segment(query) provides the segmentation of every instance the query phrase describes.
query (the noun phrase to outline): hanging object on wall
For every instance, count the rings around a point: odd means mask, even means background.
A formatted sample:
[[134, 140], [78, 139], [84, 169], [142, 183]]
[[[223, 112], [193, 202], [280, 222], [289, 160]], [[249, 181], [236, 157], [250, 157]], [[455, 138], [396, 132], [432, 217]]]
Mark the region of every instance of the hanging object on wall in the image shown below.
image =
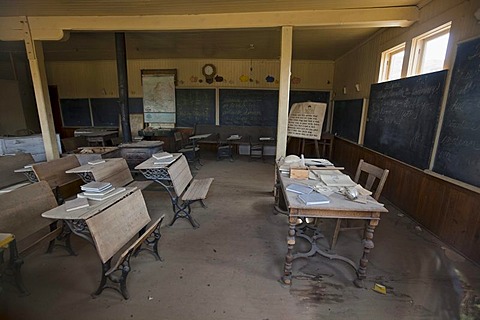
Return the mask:
[[275, 79], [273, 76], [269, 75], [265, 78], [266, 83], [267, 82], [268, 83], [273, 83]]
[[194, 83], [198, 81], [198, 77], [192, 75], [190, 78], [190, 82]]
[[210, 84], [213, 83], [214, 78], [216, 74], [216, 67], [212, 64], [205, 64], [202, 68], [202, 74], [204, 75], [205, 79], [206, 82]]
[[294, 84], [300, 84], [301, 82], [301, 78], [297, 77], [292, 77], [291, 79], [291, 83]]
[[246, 75], [243, 75], [239, 77], [240, 81], [243, 82], [247, 82], [251, 79]]
[[215, 81], [218, 82], [223, 82], [224, 80], [225, 79], [221, 76], [218, 75], [215, 77]]

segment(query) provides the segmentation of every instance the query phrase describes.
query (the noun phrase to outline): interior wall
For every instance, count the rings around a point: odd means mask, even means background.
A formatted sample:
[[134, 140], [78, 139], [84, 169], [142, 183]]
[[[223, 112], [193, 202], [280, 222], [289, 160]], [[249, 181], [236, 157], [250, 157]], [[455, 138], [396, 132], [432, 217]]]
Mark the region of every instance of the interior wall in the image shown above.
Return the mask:
[[[279, 80], [280, 66], [278, 60], [264, 60], [192, 59], [144, 59], [140, 60], [128, 60], [127, 66], [128, 70], [129, 92], [129, 97], [142, 97], [141, 74], [141, 69], [177, 69], [177, 87], [194, 88], [222, 88], [227, 87], [238, 88], [273, 89], [279, 87]], [[115, 60], [99, 60], [95, 61], [51, 61], [46, 63], [48, 84], [57, 86], [60, 98], [106, 98], [118, 96], [116, 64]], [[292, 89], [307, 90], [319, 90], [328, 91], [332, 89], [333, 83], [334, 61], [292, 61]], [[206, 63], [215, 65], [218, 76], [222, 77], [223, 81], [215, 81], [211, 84], [206, 83], [201, 69]], [[268, 82], [266, 78], [271, 76], [274, 82]]]
[[[420, 9], [420, 20], [408, 28], [394, 28], [384, 29], [365, 42], [335, 61], [334, 84], [333, 88], [334, 98], [345, 100], [349, 99], [368, 98], [370, 93], [370, 86], [378, 80], [381, 53], [386, 50], [404, 42], [406, 43], [405, 60], [410, 57], [411, 39], [452, 20], [449, 44], [445, 64], [446, 69], [453, 66], [457, 42], [480, 35], [480, 25], [473, 14], [480, 6], [480, 1], [442, 0], [435, 0]], [[361, 87], [359, 93], [355, 89], [356, 83]], [[343, 93], [344, 86], [347, 93]]]

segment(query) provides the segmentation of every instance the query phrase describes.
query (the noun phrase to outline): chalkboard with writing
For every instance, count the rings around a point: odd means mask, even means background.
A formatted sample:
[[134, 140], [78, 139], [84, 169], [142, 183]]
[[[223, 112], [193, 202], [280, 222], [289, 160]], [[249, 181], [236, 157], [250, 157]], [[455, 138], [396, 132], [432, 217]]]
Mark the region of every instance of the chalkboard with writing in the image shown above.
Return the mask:
[[272, 90], [235, 89], [220, 89], [219, 95], [220, 111], [220, 125], [256, 126], [276, 126], [278, 113], [278, 90]]
[[372, 85], [371, 89], [364, 145], [367, 147], [421, 169], [428, 169], [433, 146], [441, 105], [447, 70]]
[[358, 143], [360, 132], [362, 117], [364, 101], [363, 99], [355, 99], [351, 100], [334, 100], [332, 133], [340, 137], [347, 139], [356, 143]]
[[92, 126], [91, 118], [90, 113], [89, 99], [61, 99], [60, 102], [63, 124], [63, 126], [68, 127], [73, 127]]
[[176, 127], [193, 127], [197, 124], [215, 124], [215, 89], [176, 89]]
[[433, 170], [439, 173], [475, 186], [480, 187], [480, 37], [473, 40], [459, 44], [449, 87], [446, 108]]

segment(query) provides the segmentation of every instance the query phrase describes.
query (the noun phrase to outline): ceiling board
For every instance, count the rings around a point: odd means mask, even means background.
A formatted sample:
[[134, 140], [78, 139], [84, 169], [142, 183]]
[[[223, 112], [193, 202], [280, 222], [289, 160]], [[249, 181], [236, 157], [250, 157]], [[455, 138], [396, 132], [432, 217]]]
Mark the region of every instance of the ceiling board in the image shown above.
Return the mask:
[[84, 0], [80, 1], [36, 0], [1, 0], [0, 5], [0, 16], [45, 16], [104, 15], [165, 15], [230, 13], [237, 12], [263, 12], [280, 11], [336, 9], [367, 8], [394, 7], [414, 5], [418, 4], [421, 0], [300, 0], [222, 0], [137, 0]]

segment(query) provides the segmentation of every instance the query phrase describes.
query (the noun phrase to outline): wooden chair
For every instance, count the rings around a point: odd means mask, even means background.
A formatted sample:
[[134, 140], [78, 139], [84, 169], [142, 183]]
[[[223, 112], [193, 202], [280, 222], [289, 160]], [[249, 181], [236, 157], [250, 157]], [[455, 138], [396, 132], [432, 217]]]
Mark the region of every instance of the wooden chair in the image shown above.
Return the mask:
[[256, 138], [249, 136], [249, 150], [250, 160], [253, 159], [260, 159], [264, 162], [264, 147], [263, 143]]
[[198, 162], [200, 165], [200, 154], [199, 156], [200, 148], [197, 146], [184, 144], [184, 141], [182, 133], [183, 132], [177, 131], [175, 133], [174, 131], [175, 147], [176, 151], [184, 154], [186, 158], [189, 163], [193, 163]]
[[[389, 173], [389, 169], [382, 169], [371, 164], [367, 163], [362, 159], [361, 159], [358, 166], [354, 179], [355, 182], [360, 183], [364, 180], [366, 174], [366, 179], [364, 184], [364, 188], [368, 190], [373, 192], [373, 198], [378, 201]], [[331, 244], [331, 250], [335, 247], [338, 237], [340, 231], [353, 230], [364, 229], [364, 226], [351, 226], [341, 227], [342, 219], [337, 219], [336, 225], [333, 236]]]

